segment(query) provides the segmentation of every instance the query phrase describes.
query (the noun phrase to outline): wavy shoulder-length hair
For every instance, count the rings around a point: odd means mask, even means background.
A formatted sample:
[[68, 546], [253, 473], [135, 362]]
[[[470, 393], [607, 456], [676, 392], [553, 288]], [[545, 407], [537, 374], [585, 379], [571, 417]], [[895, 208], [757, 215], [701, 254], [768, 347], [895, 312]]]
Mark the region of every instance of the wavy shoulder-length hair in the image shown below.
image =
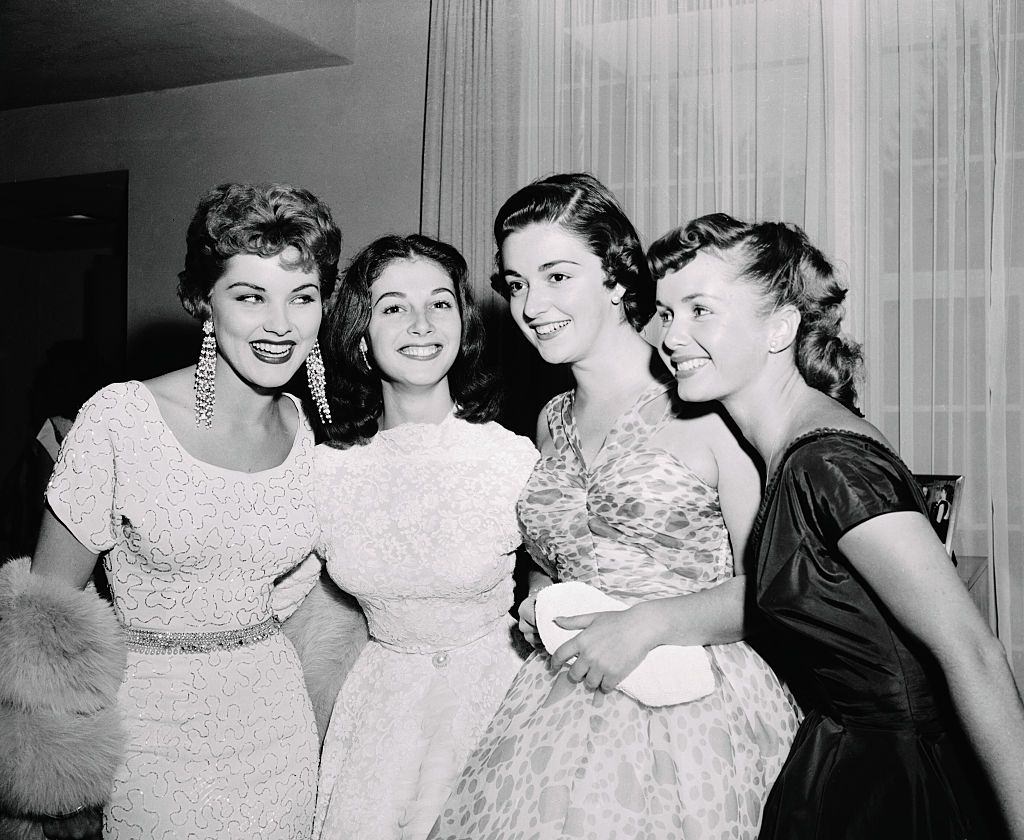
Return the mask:
[[326, 442], [337, 449], [367, 442], [378, 431], [378, 418], [383, 408], [382, 386], [379, 372], [364, 361], [360, 346], [369, 326], [372, 310], [371, 286], [389, 265], [400, 260], [429, 260], [441, 268], [453, 281], [462, 324], [460, 350], [448, 374], [449, 388], [457, 405], [456, 416], [476, 424], [495, 420], [500, 410], [500, 392], [496, 377], [484, 360], [485, 330], [482, 316], [469, 288], [467, 263], [457, 249], [447, 243], [418, 234], [408, 236], [388, 235], [374, 241], [355, 256], [341, 277], [338, 292], [328, 311], [321, 330], [320, 342], [326, 370], [328, 400], [333, 420], [326, 430]]

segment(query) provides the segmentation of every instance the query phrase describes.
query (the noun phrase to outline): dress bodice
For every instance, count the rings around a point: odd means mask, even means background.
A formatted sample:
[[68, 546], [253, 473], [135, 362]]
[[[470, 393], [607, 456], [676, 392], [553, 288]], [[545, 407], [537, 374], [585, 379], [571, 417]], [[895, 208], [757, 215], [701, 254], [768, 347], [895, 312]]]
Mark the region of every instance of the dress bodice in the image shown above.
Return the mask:
[[315, 496], [323, 525], [322, 552], [333, 580], [358, 600], [365, 613], [372, 638], [398, 650], [427, 651], [462, 646], [482, 636], [504, 618], [512, 604], [512, 573], [515, 549], [521, 541], [514, 514], [515, 501], [538, 455], [532, 444], [495, 423], [473, 424], [451, 415], [439, 424], [407, 424], [378, 432], [368, 443], [338, 450], [323, 444], [316, 449]]
[[876, 516], [897, 511], [926, 511], [924, 500], [911, 473], [895, 453], [871, 437], [850, 431], [820, 429], [801, 436], [789, 446], [766, 492], [753, 535], [757, 561], [757, 597], [759, 608], [781, 627], [780, 647], [810, 676], [815, 703], [828, 714], [846, 722], [882, 728], [926, 725], [941, 716], [944, 691], [934, 660], [893, 617], [838, 550], [837, 542], [850, 529]]
[[653, 443], [654, 434], [672, 417], [671, 384], [659, 382], [646, 389], [613, 425], [591, 465], [585, 464], [576, 431], [573, 409], [574, 391], [553, 397], [545, 409], [554, 452], [538, 463], [518, 502], [518, 517], [533, 558], [557, 580], [584, 580], [627, 603], [697, 591], [714, 585], [733, 575], [731, 548], [716, 491], [671, 453]]
[[291, 451], [280, 466], [252, 474], [221, 468], [195, 459], [181, 446], [163, 419], [150, 391], [139, 381], [132, 381], [104, 387], [84, 405], [63, 445], [47, 490], [47, 499], [55, 515], [83, 545], [102, 555], [118, 617], [126, 627], [177, 632], [197, 632], [248, 627], [271, 617], [271, 593], [275, 579], [297, 566], [310, 553], [318, 535], [318, 522], [309, 491], [314, 446], [312, 431], [299, 406], [300, 419]]

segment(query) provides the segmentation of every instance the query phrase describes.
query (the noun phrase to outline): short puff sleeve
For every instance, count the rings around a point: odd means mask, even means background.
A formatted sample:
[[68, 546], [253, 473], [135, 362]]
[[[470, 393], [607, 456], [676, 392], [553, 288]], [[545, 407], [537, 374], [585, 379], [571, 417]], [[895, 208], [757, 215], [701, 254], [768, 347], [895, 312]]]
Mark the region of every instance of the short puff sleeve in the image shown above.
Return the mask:
[[541, 456], [535, 445], [529, 438], [514, 434], [508, 453], [513, 472], [513, 484], [522, 490], [525, 486]]
[[118, 385], [112, 385], [100, 390], [84, 404], [63, 443], [46, 490], [46, 500], [57, 519], [86, 547], [99, 555], [114, 546], [115, 497], [118, 478], [113, 434], [115, 426], [126, 427], [125, 418], [115, 419], [118, 407], [125, 404], [119, 397]]
[[322, 564], [320, 557], [315, 552], [309, 554], [306, 559], [276, 580], [271, 595], [271, 607], [278, 620], [283, 622], [292, 615], [308, 595], [319, 580]]
[[844, 534], [853, 528], [879, 515], [904, 511], [923, 511], [920, 493], [909, 471], [899, 458], [880, 443], [864, 436], [831, 435], [802, 445], [792, 454], [788, 465], [787, 488], [788, 503], [799, 508], [825, 541], [834, 546]]

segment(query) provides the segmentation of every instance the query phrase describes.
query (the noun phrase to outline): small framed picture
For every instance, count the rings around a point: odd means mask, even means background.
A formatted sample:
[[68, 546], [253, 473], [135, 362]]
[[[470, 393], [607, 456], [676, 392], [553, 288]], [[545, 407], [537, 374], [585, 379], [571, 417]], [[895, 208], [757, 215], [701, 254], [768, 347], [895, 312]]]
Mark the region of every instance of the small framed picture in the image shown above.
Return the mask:
[[948, 554], [952, 555], [953, 547], [953, 537], [958, 513], [961, 503], [961, 496], [964, 479], [962, 475], [917, 474], [915, 477], [920, 486], [926, 502], [929, 520], [946, 549]]

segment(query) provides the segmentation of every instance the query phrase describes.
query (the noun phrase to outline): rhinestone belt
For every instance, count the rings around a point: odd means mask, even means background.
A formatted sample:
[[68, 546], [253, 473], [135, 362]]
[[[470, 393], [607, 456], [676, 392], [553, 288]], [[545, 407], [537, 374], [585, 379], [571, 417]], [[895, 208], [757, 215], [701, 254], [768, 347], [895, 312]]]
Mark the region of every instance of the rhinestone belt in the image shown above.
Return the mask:
[[260, 623], [240, 629], [209, 632], [169, 632], [141, 629], [125, 628], [126, 647], [136, 652], [155, 654], [192, 654], [216, 651], [229, 650], [263, 641], [278, 632], [280, 625], [276, 618], [272, 617]]

